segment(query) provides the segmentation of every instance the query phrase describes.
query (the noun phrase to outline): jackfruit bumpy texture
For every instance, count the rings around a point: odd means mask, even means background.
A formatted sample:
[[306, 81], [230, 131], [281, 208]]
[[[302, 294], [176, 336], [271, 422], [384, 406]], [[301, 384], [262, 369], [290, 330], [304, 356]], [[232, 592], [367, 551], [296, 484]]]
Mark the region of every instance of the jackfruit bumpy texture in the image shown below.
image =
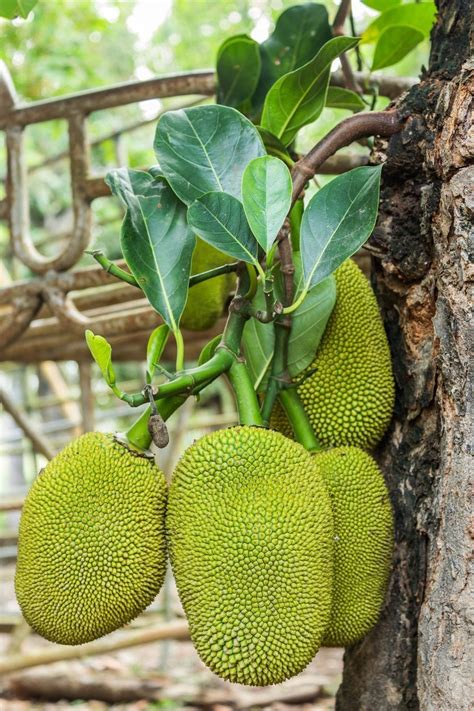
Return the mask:
[[354, 447], [342, 447], [313, 455], [331, 498], [334, 520], [334, 572], [333, 607], [330, 622], [323, 641], [324, 646], [349, 646], [365, 636], [377, 621], [387, 588], [393, 545], [393, 521], [389, 495], [382, 475], [375, 462], [366, 452]]
[[[335, 272], [337, 295], [336, 303], [314, 360], [298, 378], [303, 377], [309, 370], [315, 370], [297, 389], [319, 442], [326, 446], [354, 445], [364, 448], [372, 448], [381, 439], [390, 421], [394, 402], [394, 387], [389, 346], [375, 297], [369, 282], [353, 260], [347, 260]], [[289, 437], [293, 437], [291, 428], [281, 406], [277, 405], [273, 414], [271, 426]]]
[[167, 526], [171, 560], [180, 597], [189, 622], [192, 640], [202, 660], [218, 675], [233, 682], [251, 685], [276, 684], [302, 671], [317, 652], [329, 621], [332, 596], [333, 536], [332, 512], [327, 492], [309, 454], [299, 445], [275, 432], [250, 426], [240, 426], [207, 434], [187, 450], [176, 467], [170, 487]]
[[20, 525], [17, 569], [15, 583], [17, 597], [25, 619], [40, 635], [53, 642], [72, 645], [81, 644], [109, 633], [133, 619], [151, 603], [162, 585], [166, 568], [165, 512], [167, 491], [164, 476], [151, 460], [119, 443], [112, 434], [87, 433], [72, 442], [47, 464], [33, 483], [24, 504]]
[[[194, 286], [189, 289], [187, 302], [180, 323], [181, 327], [193, 331], [201, 331], [212, 327], [222, 314], [228, 297], [231, 292], [235, 282], [235, 274], [226, 274], [206, 281]], [[192, 275], [200, 273], [233, 262], [232, 258], [203, 241], [198, 239], [193, 255], [191, 269]]]

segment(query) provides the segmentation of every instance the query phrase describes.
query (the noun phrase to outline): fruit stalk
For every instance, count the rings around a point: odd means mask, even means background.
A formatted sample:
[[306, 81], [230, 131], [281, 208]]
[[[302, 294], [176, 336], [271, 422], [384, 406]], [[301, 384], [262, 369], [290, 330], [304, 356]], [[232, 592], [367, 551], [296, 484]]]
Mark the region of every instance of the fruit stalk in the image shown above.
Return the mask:
[[323, 448], [314, 433], [311, 423], [295, 388], [281, 389], [278, 395], [279, 400], [285, 411], [294, 433], [295, 440], [301, 444], [309, 451], [319, 451]]
[[246, 364], [241, 360], [235, 360], [233, 364], [229, 370], [228, 375], [236, 399], [239, 417], [239, 423], [242, 425], [259, 426], [263, 426], [263, 421], [255, 391]]

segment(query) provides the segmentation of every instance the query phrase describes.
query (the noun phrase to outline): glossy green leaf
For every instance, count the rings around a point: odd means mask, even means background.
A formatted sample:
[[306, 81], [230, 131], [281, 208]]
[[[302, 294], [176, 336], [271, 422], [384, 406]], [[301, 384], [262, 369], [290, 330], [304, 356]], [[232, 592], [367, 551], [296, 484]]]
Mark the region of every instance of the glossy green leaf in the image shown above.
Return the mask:
[[115, 384], [116, 378], [112, 363], [112, 350], [111, 346], [103, 336], [96, 335], [90, 330], [86, 330], [85, 333], [86, 342], [92, 356], [99, 367], [107, 384], [111, 387]]
[[310, 201], [304, 212], [301, 228], [301, 248], [305, 286], [314, 286], [330, 274], [365, 243], [372, 232], [376, 222], [378, 210], [380, 182], [382, 165], [359, 167], [337, 177], [318, 191]]
[[288, 167], [292, 167], [295, 161], [292, 159], [287, 147], [272, 133], [266, 129], [260, 126], [256, 126], [264, 143], [264, 145], [268, 154], [280, 158]]
[[198, 366], [202, 365], [207, 362], [212, 358], [216, 351], [217, 347], [220, 343], [222, 339], [223, 334], [219, 334], [216, 336], [207, 343], [205, 345], [201, 351], [198, 360]]
[[28, 15], [35, 5], [37, 4], [38, 0], [0, 0], [0, 17], [4, 17], [8, 19], [12, 19], [16, 17], [20, 17], [26, 19]]
[[261, 75], [253, 101], [257, 115], [261, 111], [266, 95], [273, 84], [282, 76], [300, 67], [310, 61], [324, 44], [331, 39], [332, 34], [328, 19], [328, 14], [324, 5], [315, 3], [306, 3], [287, 8], [278, 18], [273, 33], [260, 45], [261, 61]]
[[290, 173], [285, 164], [277, 158], [270, 156], [263, 156], [250, 162], [244, 172], [242, 182], [242, 193], [243, 207], [249, 224], [254, 236], [265, 252], [268, 253], [290, 209], [292, 192], [292, 181]]
[[187, 217], [189, 225], [202, 239], [226, 254], [240, 260], [250, 263], [257, 263], [258, 245], [250, 230], [242, 205], [238, 199], [225, 192], [211, 192], [204, 195], [194, 202], [188, 209]]
[[[309, 291], [304, 301], [292, 315], [293, 321], [289, 344], [288, 365], [291, 376], [295, 377], [305, 369], [313, 360], [336, 300], [336, 286], [334, 277], [331, 275]], [[264, 324], [252, 317], [244, 327], [243, 342], [246, 359], [253, 382], [258, 391], [264, 391], [268, 382], [268, 370], [272, 360], [274, 345], [274, 328], [272, 323]], [[252, 304], [256, 310], [265, 310], [265, 301], [262, 287], [260, 284]], [[295, 282], [301, 284], [302, 267], [299, 253], [294, 253], [295, 275]], [[281, 296], [280, 289], [276, 288], [277, 296]]]
[[298, 69], [280, 78], [269, 91], [264, 104], [261, 123], [263, 127], [275, 134], [285, 145], [290, 144], [301, 127], [315, 120], [320, 114], [324, 108], [330, 75], [331, 64], [342, 53], [355, 46], [358, 42], [358, 38], [346, 37], [336, 37], [326, 43], [312, 60]]
[[326, 99], [326, 106], [333, 108], [346, 109], [356, 112], [364, 109], [366, 106], [360, 95], [350, 90], [338, 87], [329, 86], [328, 89]]
[[[242, 343], [246, 361], [252, 381], [257, 392], [262, 392], [267, 387], [269, 371], [268, 370], [272, 362], [274, 345], [274, 330], [273, 323], [262, 323], [254, 318], [250, 318], [245, 325], [243, 333]], [[256, 293], [252, 301], [252, 305], [255, 311], [264, 311], [266, 307], [262, 284], [259, 282]]]
[[162, 324], [154, 329], [150, 335], [147, 345], [147, 364], [146, 375], [147, 383], [151, 383], [156, 367], [160, 360], [168, 338], [169, 332], [169, 328], [166, 324]]
[[427, 38], [434, 23], [436, 12], [435, 4], [431, 0], [428, 2], [412, 3], [396, 6], [384, 12], [369, 25], [363, 33], [361, 39], [361, 43], [373, 43], [377, 41], [384, 30], [391, 26], [398, 25], [408, 26], [421, 32]]
[[131, 271], [139, 283], [150, 303], [161, 316], [172, 331], [176, 331], [178, 323], [186, 303], [192, 255], [195, 244], [195, 237], [187, 225], [185, 207], [177, 198], [163, 177], [154, 177], [148, 172], [123, 168], [109, 172], [105, 180], [113, 193], [120, 197], [127, 209], [127, 213], [122, 226], [121, 243], [123, 255]]
[[246, 35], [237, 35], [224, 41], [218, 51], [216, 68], [218, 84], [217, 91], [217, 99], [218, 103], [238, 108], [243, 102], [251, 97], [255, 90], [260, 76], [261, 62], [259, 46], [257, 42]]
[[[289, 343], [288, 366], [291, 377], [295, 377], [303, 371], [313, 360], [336, 301], [336, 283], [333, 275], [331, 274], [311, 289], [303, 302], [293, 314], [293, 324]], [[297, 252], [294, 256], [295, 268], [295, 282], [301, 273], [301, 262], [298, 258]]]
[[418, 30], [408, 26], [398, 25], [394, 25], [386, 28], [381, 34], [375, 47], [372, 65], [372, 71], [390, 66], [396, 63], [402, 59], [416, 46], [423, 41], [424, 37], [423, 33]]
[[386, 10], [401, 4], [402, 0], [362, 0], [362, 3], [368, 7], [382, 12]]
[[218, 105], [210, 105], [175, 111], [166, 112], [158, 122], [154, 146], [162, 172], [178, 197], [188, 206], [207, 192], [224, 191], [237, 198], [241, 197], [241, 183], [243, 171], [250, 160], [265, 154], [265, 149], [259, 133], [253, 124], [235, 109]]

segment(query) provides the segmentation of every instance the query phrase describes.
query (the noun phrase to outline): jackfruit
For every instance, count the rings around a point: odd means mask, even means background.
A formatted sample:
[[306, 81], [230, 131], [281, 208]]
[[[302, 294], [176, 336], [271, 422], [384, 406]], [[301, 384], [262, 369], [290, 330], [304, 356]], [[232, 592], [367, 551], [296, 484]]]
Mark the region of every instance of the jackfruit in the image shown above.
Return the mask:
[[[190, 288], [186, 305], [180, 323], [181, 327], [193, 331], [202, 331], [212, 327], [222, 314], [228, 297], [231, 292], [235, 282], [235, 274], [225, 274], [203, 282]], [[191, 271], [192, 275], [207, 271], [233, 261], [231, 257], [224, 254], [204, 241], [198, 239], [192, 258]]]
[[180, 597], [189, 622], [192, 640], [202, 660], [218, 675], [233, 682], [251, 685], [275, 684], [303, 670], [317, 652], [330, 619], [332, 594], [333, 538], [332, 514], [328, 494], [308, 452], [303, 447], [275, 432], [261, 428], [240, 426], [214, 432], [201, 438], [186, 451], [175, 469], [170, 488], [167, 518], [167, 529], [171, 560]]
[[165, 574], [166, 562], [165, 512], [167, 491], [164, 476], [150, 458], [130, 449], [109, 434], [87, 433], [67, 445], [39, 474], [28, 493], [21, 516], [15, 584], [17, 597], [25, 619], [40, 635], [53, 642], [71, 645], [81, 644], [109, 633], [133, 619], [150, 604], [160, 590]]
[[367, 634], [377, 621], [387, 588], [393, 544], [393, 521], [389, 494], [382, 475], [375, 462], [366, 452], [354, 447], [342, 447], [313, 455], [331, 498], [334, 520], [334, 577], [332, 614], [323, 642], [323, 646], [347, 646], [353, 644]]
[[[375, 297], [368, 280], [353, 260], [346, 260], [335, 272], [337, 293], [336, 302], [314, 360], [297, 378], [303, 380], [297, 389], [318, 440], [325, 446], [351, 445], [370, 449], [381, 439], [390, 422], [394, 399], [394, 387], [389, 346]], [[271, 427], [292, 438], [291, 427], [281, 407], [278, 403], [272, 415]], [[305, 378], [310, 371], [315, 371]]]

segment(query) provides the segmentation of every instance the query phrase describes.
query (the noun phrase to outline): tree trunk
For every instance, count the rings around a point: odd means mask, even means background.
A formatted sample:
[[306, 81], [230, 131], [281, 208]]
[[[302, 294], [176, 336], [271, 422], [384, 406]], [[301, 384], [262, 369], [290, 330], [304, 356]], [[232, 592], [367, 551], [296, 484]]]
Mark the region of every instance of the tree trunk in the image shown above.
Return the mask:
[[404, 131], [376, 149], [378, 159], [385, 160], [380, 219], [372, 241], [385, 256], [374, 264], [374, 280], [392, 349], [398, 396], [392, 427], [377, 454], [390, 488], [395, 512], [396, 534], [392, 576], [386, 602], [379, 624], [361, 643], [346, 651], [343, 681], [336, 700], [339, 711], [383, 711], [388, 710], [463, 711], [473, 707], [469, 691], [472, 660], [469, 656], [469, 557], [474, 529], [469, 529], [468, 471], [469, 424], [468, 357], [469, 285], [469, 239], [472, 228], [474, 170], [468, 166], [474, 150], [469, 138], [474, 78], [473, 64], [469, 62], [469, 27], [472, 9], [471, 0], [439, 0], [439, 16], [433, 32], [430, 66], [419, 83], [398, 101], [397, 107], [407, 119]]

